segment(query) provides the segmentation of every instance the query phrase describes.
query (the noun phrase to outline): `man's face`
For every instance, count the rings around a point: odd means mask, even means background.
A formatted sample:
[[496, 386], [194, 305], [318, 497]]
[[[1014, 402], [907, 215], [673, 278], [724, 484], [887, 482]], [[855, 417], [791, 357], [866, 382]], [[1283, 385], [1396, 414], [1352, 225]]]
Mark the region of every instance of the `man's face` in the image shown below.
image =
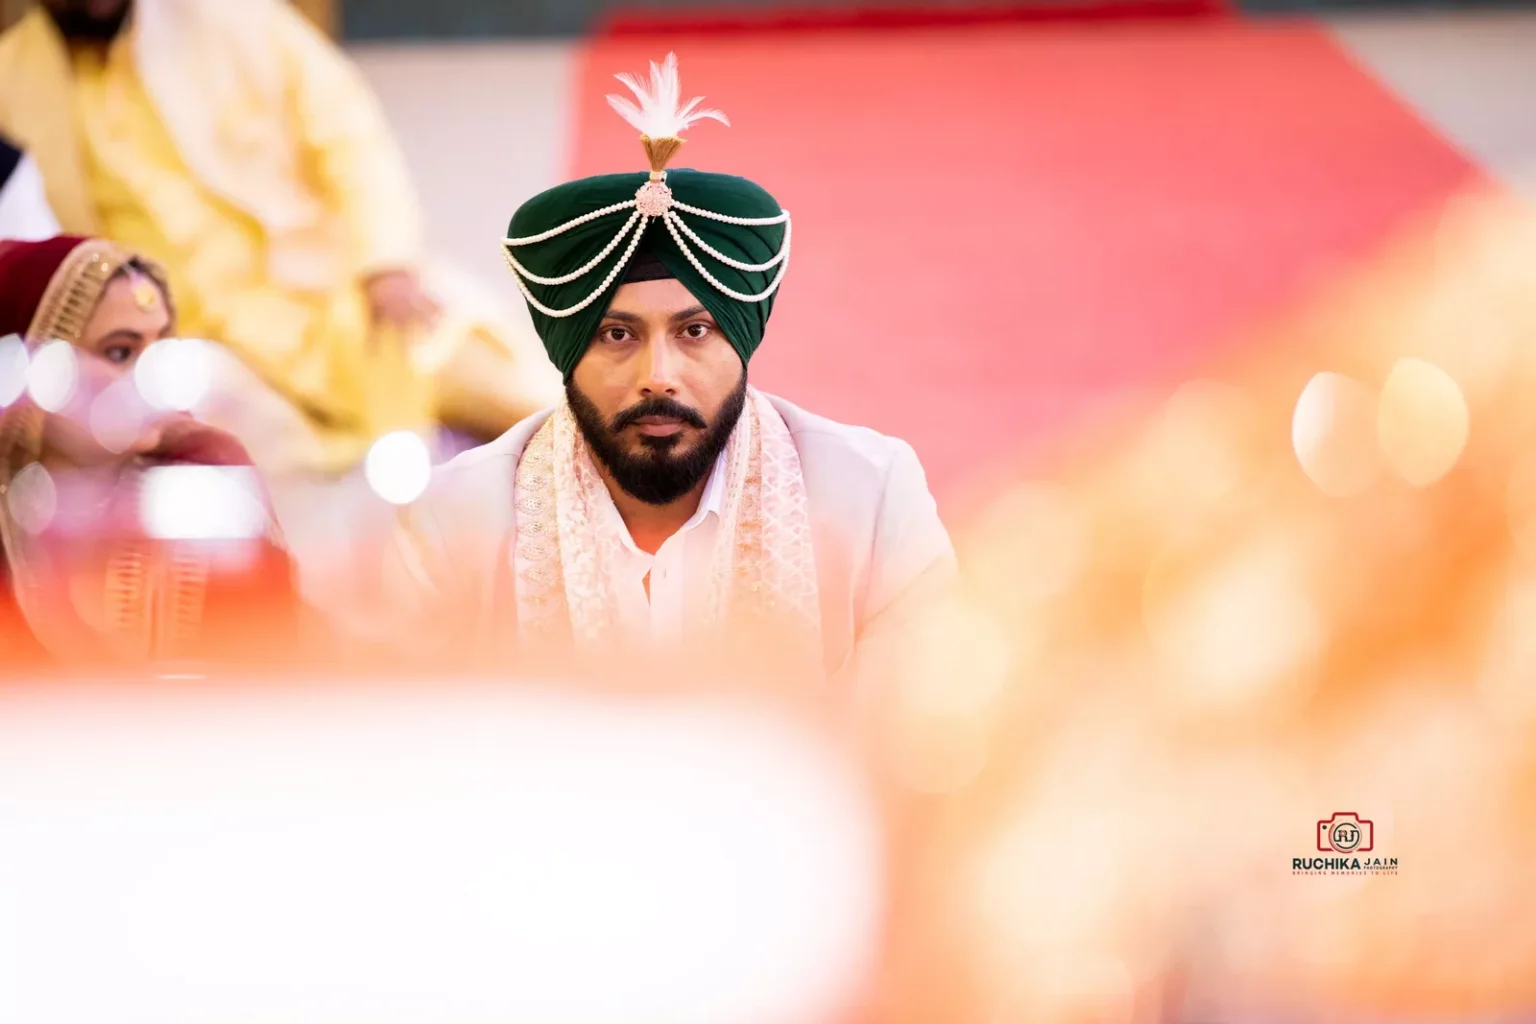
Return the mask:
[[79, 42], [103, 42], [112, 40], [118, 35], [132, 8], [133, 0], [43, 0], [43, 4], [66, 39]]
[[662, 506], [683, 497], [705, 479], [739, 418], [746, 398], [746, 375], [740, 359], [712, 317], [677, 279], [665, 279], [624, 284], [619, 290], [567, 386], [568, 400], [585, 439], [614, 482], [634, 498]]

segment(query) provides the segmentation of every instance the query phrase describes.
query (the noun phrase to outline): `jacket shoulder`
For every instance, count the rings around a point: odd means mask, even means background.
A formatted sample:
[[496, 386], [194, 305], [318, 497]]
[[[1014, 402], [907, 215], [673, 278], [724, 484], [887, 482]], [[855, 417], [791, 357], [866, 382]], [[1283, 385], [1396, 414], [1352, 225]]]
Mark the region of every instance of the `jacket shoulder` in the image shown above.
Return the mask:
[[[770, 395], [769, 400], [780, 413], [795, 442], [803, 463], [828, 463], [838, 471], [853, 473], [861, 477], [884, 478], [896, 463], [906, 460], [916, 461], [915, 452], [907, 442], [867, 427], [845, 424], [803, 409], [786, 400]], [[806, 472], [810, 472], [814, 465], [806, 465]]]
[[552, 410], [547, 410], [520, 421], [500, 437], [484, 445], [463, 452], [434, 470], [428, 490], [418, 501], [418, 516], [450, 523], [471, 522], [490, 525], [509, 515], [513, 502], [513, 490], [518, 462], [525, 447]]

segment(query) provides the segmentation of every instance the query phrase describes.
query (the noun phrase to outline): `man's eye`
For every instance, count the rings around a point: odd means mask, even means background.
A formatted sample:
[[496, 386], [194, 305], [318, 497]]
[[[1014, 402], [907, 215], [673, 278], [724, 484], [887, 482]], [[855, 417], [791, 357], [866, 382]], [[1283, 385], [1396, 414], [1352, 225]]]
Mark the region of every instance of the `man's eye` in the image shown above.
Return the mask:
[[711, 325], [703, 323], [693, 323], [688, 325], [684, 329], [684, 335], [692, 339], [702, 339], [708, 336], [712, 330]]
[[626, 328], [618, 327], [609, 327], [602, 330], [599, 335], [600, 339], [604, 341], [616, 343], [623, 342], [629, 337], [630, 333]]

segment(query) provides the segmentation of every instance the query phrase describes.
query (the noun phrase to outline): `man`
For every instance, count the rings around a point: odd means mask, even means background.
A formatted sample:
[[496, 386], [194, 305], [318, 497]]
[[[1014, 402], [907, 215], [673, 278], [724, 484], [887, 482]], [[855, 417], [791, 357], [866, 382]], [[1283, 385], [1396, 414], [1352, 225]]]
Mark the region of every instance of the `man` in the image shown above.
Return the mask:
[[45, 195], [41, 178], [34, 161], [0, 134], [0, 239], [32, 241], [52, 236], [58, 232], [58, 225]]
[[343, 471], [359, 463], [375, 438], [396, 429], [422, 429], [437, 421], [487, 440], [558, 394], [552, 377], [537, 358], [520, 360], [496, 316], [439, 301], [422, 276], [418, 211], [405, 166], [374, 99], [354, 67], [299, 15], [277, 0], [47, 0], [0, 38], [0, 125], [35, 156], [64, 229], [112, 238], [166, 265], [186, 332], [225, 343], [286, 401], [277, 406], [286, 419], [239, 430], [258, 462], [271, 473]]
[[528, 201], [513, 217], [505, 252], [551, 359], [566, 379], [564, 402], [444, 467], [427, 496], [404, 515], [391, 548], [389, 585], [405, 595], [409, 620], [442, 635], [495, 648], [609, 650], [618, 645], [700, 638], [709, 627], [756, 622], [808, 641], [824, 669], [835, 672], [859, 663], [880, 643], [895, 637], [956, 579], [953, 551], [912, 448], [871, 430], [834, 423], [749, 386], [748, 362], [761, 341], [789, 257], [790, 217], [765, 190], [739, 177], [664, 169], [684, 129], [702, 113], [663, 102], [677, 91], [675, 59], [669, 57], [649, 93], [632, 83], [650, 116], [630, 110], [643, 132], [653, 172], [595, 177], [563, 184]]

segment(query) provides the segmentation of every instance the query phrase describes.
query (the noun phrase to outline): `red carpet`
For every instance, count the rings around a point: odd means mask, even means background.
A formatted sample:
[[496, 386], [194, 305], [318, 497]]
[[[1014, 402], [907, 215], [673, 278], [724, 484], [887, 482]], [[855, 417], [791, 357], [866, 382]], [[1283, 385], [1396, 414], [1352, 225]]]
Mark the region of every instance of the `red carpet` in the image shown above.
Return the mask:
[[[1404, 219], [1478, 179], [1480, 173], [1351, 61], [1324, 31], [1304, 24], [1219, 22], [696, 37], [677, 41], [686, 95], [702, 94], [732, 117], [733, 127], [697, 126], [679, 165], [745, 174], [771, 189], [796, 218], [794, 261], [767, 342], [752, 366], [755, 382], [822, 413], [903, 436], [916, 445], [941, 496], [974, 471], [1063, 425], [1105, 390], [1176, 376], [1215, 352], [1245, 326], [1281, 308], [1336, 262], [1364, 256]], [[640, 71], [666, 51], [660, 40], [605, 40], [589, 45], [580, 64], [574, 173], [644, 169], [639, 142], [603, 101], [617, 71]]]

